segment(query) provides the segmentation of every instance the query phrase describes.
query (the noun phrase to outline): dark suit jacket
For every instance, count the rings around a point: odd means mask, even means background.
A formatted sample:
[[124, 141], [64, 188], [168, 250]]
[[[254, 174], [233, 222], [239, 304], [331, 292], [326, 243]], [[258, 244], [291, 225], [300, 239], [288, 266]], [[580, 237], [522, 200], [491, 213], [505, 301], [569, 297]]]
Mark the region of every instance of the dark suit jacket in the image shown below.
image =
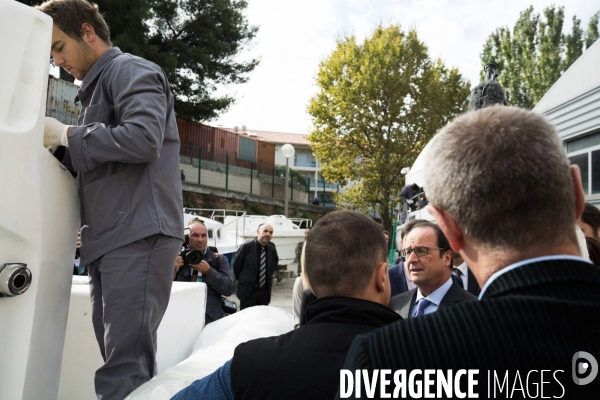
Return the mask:
[[[238, 281], [238, 287], [236, 295], [240, 301], [245, 301], [249, 296], [255, 286], [259, 270], [257, 244], [257, 239], [252, 240], [240, 246], [233, 262], [233, 268], [235, 276]], [[267, 278], [266, 282], [268, 289], [270, 302], [271, 282], [271, 277], [278, 264], [279, 259], [277, 253], [275, 245], [270, 241], [267, 246]]]
[[397, 264], [389, 267], [388, 271], [389, 273], [391, 289], [391, 296], [393, 297], [397, 295], [408, 291], [408, 288], [405, 275], [403, 269], [404, 262], [401, 261]]
[[468, 269], [467, 279], [468, 281], [468, 287], [467, 291], [472, 294], [476, 296], [480, 294], [481, 290], [478, 283], [470, 269]]
[[[460, 307], [451, 307], [426, 316], [406, 320], [358, 337], [351, 348], [344, 367], [353, 371], [357, 369], [405, 369], [409, 371], [415, 369], [479, 369], [477, 391], [481, 398], [490, 398], [487, 392], [488, 371], [497, 371], [502, 380], [508, 370], [510, 388], [514, 384], [517, 369], [521, 378], [531, 371], [552, 370], [543, 377], [546, 382], [543, 396], [552, 396], [566, 398], [596, 399], [600, 390], [600, 376], [588, 385], [575, 385], [572, 376], [573, 357], [577, 352], [584, 351], [600, 358], [600, 268], [581, 261], [562, 259], [529, 263], [505, 273], [492, 282], [485, 292], [481, 301], [465, 304]], [[500, 394], [496, 393], [495, 399], [509, 397], [506, 389]]]
[[[438, 306], [438, 311], [445, 308], [465, 303], [476, 301], [479, 299], [475, 296], [463, 289], [454, 281], [453, 281], [452, 285]], [[414, 303], [416, 299], [418, 289], [416, 288], [396, 296], [391, 299], [389, 307], [395, 311], [404, 319], [408, 319], [411, 307]]]

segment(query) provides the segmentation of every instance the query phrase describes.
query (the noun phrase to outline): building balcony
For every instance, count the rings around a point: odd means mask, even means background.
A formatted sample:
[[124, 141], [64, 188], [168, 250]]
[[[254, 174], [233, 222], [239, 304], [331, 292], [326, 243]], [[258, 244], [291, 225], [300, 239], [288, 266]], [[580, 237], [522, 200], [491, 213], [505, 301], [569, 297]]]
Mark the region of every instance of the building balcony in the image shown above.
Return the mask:
[[295, 160], [294, 163], [294, 167], [310, 167], [317, 168], [316, 161], [309, 161]]
[[331, 191], [335, 190], [339, 190], [339, 184], [335, 183], [328, 183], [325, 181], [321, 179], [316, 182], [313, 180], [310, 181], [310, 190], [321, 190], [325, 188], [326, 189], [331, 189]]

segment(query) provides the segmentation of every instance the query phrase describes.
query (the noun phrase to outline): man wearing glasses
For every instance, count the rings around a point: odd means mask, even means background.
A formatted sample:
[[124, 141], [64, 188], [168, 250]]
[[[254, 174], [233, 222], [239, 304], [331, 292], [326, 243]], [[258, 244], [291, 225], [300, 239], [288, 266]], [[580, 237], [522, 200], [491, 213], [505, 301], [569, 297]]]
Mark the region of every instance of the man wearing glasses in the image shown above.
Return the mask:
[[405, 319], [433, 313], [440, 309], [469, 302], [477, 301], [477, 297], [463, 289], [452, 278], [452, 251], [448, 242], [441, 230], [436, 224], [429, 222], [421, 222], [416, 224], [408, 234], [403, 242], [405, 247], [400, 251], [406, 262], [409, 275], [416, 288], [391, 298], [390, 307]]
[[[600, 269], [581, 257], [577, 239], [573, 227], [583, 210], [585, 199], [579, 167], [569, 163], [563, 144], [554, 127], [541, 115], [521, 109], [502, 106], [492, 106], [460, 116], [440, 131], [429, 144], [425, 159], [424, 183], [430, 202], [428, 210], [436, 220], [454, 250], [459, 252], [471, 269], [481, 287], [480, 300], [390, 325], [356, 338], [349, 352], [344, 368], [372, 376], [373, 371], [392, 370], [479, 371], [476, 390], [481, 398], [512, 398], [512, 394], [507, 391], [497, 395], [487, 391], [496, 378], [488, 372], [494, 371], [514, 382], [520, 381], [525, 371], [533, 371], [524, 389], [534, 387], [533, 374], [537, 373], [545, 398], [598, 399], [600, 380], [597, 376], [600, 353]], [[405, 247], [444, 247], [432, 244], [416, 243]], [[516, 396], [532, 398], [539, 394], [531, 392]], [[438, 397], [460, 397], [443, 389], [446, 394]], [[429, 393], [436, 393], [434, 386]]]

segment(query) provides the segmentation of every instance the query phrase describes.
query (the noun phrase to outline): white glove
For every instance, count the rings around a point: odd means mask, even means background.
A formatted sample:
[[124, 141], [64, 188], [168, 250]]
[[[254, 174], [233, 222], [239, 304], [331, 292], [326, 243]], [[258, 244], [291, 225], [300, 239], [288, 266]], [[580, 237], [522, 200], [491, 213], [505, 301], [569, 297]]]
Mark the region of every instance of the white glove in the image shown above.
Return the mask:
[[51, 117], [46, 117], [44, 130], [43, 145], [46, 147], [53, 147], [61, 145], [62, 146], [68, 147], [68, 136], [67, 134], [68, 130], [71, 126], [63, 124], [57, 120]]
[[407, 203], [409, 204], [413, 204], [414, 202], [414, 201], [409, 199], [408, 201], [407, 199]]

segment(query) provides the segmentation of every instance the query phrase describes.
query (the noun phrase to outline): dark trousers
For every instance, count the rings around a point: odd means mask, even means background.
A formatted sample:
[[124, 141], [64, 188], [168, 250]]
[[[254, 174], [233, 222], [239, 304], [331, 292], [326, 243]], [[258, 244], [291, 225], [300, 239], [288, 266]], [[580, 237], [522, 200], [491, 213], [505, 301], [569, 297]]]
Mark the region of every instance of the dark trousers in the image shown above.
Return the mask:
[[173, 277], [173, 264], [181, 245], [181, 240], [161, 235], [154, 235], [114, 250], [88, 265], [90, 280], [92, 308], [92, 318], [96, 337], [105, 363], [95, 374], [95, 388], [98, 398], [104, 400], [121, 400], [138, 387], [152, 378], [157, 372], [156, 358], [157, 342], [157, 330], [168, 305]]
[[249, 307], [263, 305], [268, 305], [270, 298], [270, 288], [267, 284], [261, 289], [255, 286], [246, 300], [240, 302], [240, 310], [242, 310]]

